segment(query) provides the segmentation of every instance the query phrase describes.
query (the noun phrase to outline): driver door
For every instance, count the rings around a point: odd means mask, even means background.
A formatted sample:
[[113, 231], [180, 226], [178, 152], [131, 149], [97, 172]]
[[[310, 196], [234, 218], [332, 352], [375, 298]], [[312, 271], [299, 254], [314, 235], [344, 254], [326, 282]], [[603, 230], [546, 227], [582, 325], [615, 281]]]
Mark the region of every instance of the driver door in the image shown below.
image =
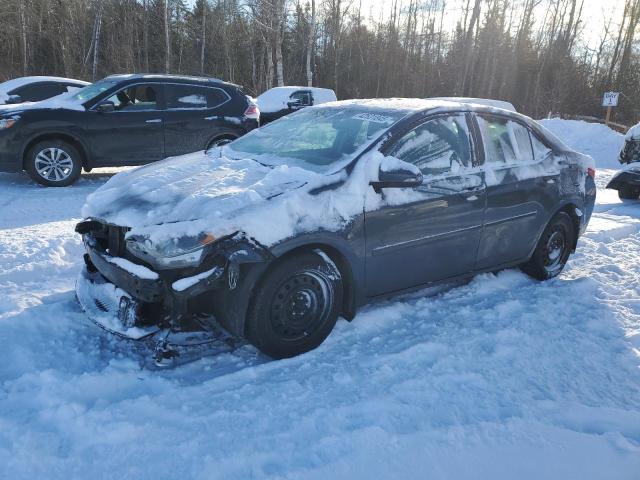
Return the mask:
[[415, 287], [468, 273], [474, 270], [481, 234], [486, 199], [484, 182], [481, 174], [475, 167], [475, 158], [467, 118], [464, 114], [435, 116], [408, 131], [382, 153], [418, 166], [424, 175], [423, 185], [413, 189], [384, 189], [378, 194], [371, 189], [368, 195], [383, 195], [383, 208], [365, 213], [367, 296], [374, 296]]
[[159, 82], [125, 87], [100, 103], [111, 102], [114, 106], [113, 111], [101, 112], [94, 106], [88, 113], [87, 118], [86, 135], [95, 164], [112, 166], [145, 164], [162, 159], [164, 155], [164, 136], [162, 112], [163, 108], [163, 87]]

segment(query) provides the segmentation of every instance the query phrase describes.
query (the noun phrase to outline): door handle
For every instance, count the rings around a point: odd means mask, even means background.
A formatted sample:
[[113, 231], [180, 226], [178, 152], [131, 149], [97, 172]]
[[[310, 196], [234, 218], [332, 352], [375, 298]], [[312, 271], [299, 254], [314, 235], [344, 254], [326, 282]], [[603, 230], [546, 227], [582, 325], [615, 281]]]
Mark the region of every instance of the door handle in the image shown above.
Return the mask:
[[161, 123], [162, 121], [162, 119], [148, 119], [150, 120], [146, 120], [145, 123]]

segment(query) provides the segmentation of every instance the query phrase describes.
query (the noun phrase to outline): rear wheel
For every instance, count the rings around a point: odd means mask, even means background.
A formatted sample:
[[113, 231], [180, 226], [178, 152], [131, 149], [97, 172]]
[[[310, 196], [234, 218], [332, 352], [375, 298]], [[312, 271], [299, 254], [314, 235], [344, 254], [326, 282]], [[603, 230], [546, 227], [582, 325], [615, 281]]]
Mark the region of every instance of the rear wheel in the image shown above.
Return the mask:
[[236, 137], [229, 136], [226, 136], [218, 138], [215, 139], [208, 145], [207, 150], [217, 147], [225, 145], [232, 142], [232, 141], [236, 139]]
[[561, 273], [568, 259], [574, 244], [576, 234], [574, 224], [568, 214], [561, 212], [553, 217], [545, 229], [532, 256], [529, 261], [521, 266], [522, 270], [529, 275], [539, 280], [545, 280], [555, 277]]
[[32, 179], [37, 182], [43, 185], [60, 187], [70, 185], [78, 179], [81, 173], [82, 161], [80, 152], [72, 145], [66, 142], [59, 140], [49, 140], [40, 142], [33, 146], [28, 152], [26, 162], [26, 169]]
[[325, 257], [315, 252], [307, 252], [286, 259], [269, 271], [258, 287], [253, 299], [247, 319], [246, 331], [248, 340], [264, 353], [274, 358], [287, 358], [310, 351], [320, 345], [333, 329], [339, 315], [343, 292], [342, 280], [339, 272], [333, 263]]
[[632, 185], [626, 184], [621, 184], [618, 188], [618, 195], [620, 199], [625, 200], [637, 200], [640, 196], [640, 188]]

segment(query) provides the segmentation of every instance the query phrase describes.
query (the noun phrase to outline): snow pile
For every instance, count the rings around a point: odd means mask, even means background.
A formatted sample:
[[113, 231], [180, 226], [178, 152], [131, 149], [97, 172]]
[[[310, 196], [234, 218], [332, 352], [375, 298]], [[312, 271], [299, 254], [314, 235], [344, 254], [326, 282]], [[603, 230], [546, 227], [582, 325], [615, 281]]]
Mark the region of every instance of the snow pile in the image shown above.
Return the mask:
[[628, 129], [630, 130], [625, 134], [625, 139], [629, 141], [635, 140], [636, 141], [640, 141], [640, 123]]
[[621, 166], [618, 161], [620, 151], [624, 143], [624, 136], [603, 124], [586, 122], [581, 120], [566, 120], [555, 118], [538, 121], [573, 149], [593, 157], [598, 168], [617, 169]]

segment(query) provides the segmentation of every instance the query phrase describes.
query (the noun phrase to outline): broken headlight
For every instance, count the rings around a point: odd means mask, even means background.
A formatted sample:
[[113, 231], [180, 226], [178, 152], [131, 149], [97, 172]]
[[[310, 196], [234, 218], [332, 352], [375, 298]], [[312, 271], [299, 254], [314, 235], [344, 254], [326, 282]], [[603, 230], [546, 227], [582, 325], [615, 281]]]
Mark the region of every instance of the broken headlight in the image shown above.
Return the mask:
[[203, 233], [195, 236], [185, 236], [167, 239], [159, 242], [152, 242], [149, 237], [133, 235], [127, 238], [126, 243], [128, 252], [140, 259], [160, 268], [196, 267], [201, 263], [205, 247], [213, 243], [217, 239], [212, 235], [207, 233]]

